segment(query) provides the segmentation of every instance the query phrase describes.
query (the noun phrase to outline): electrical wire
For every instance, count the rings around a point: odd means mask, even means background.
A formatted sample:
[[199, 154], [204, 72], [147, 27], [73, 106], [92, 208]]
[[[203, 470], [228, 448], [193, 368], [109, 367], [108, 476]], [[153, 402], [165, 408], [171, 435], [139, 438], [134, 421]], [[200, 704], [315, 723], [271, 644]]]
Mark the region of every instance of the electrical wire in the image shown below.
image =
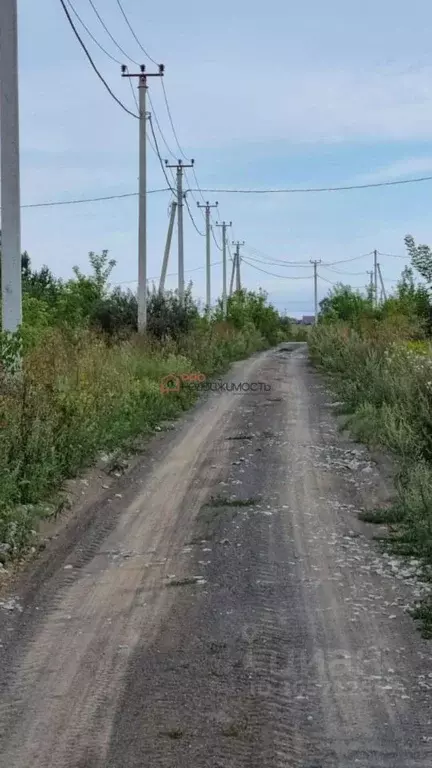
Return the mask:
[[116, 0], [120, 10], [127, 25], [133, 36], [135, 40], [146, 57], [156, 65], [159, 66], [158, 62], [155, 61], [146, 50], [142, 45], [140, 41], [134, 31], [132, 25], [131, 25], [122, 5], [121, 0]]
[[409, 259], [408, 258], [410, 257], [407, 255], [400, 255], [384, 253], [377, 251], [377, 255], [395, 258]]
[[[131, 77], [127, 77], [128, 80], [137, 109], [138, 115], [140, 115], [140, 109], [138, 99], [135, 90], [133, 86]], [[126, 72], [129, 73], [129, 70], [127, 66], [126, 68]]]
[[214, 227], [212, 225], [211, 227], [211, 232], [213, 240], [215, 244], [219, 251], [223, 252], [223, 247], [218, 244], [214, 231]]
[[148, 97], [150, 105], [152, 110], [152, 114], [154, 118], [161, 137], [164, 144], [169, 154], [176, 160], [177, 160], [175, 155], [169, 146], [163, 132], [159, 121], [156, 113], [154, 107], [150, 92], [148, 90]]
[[338, 270], [331, 267], [325, 267], [325, 265], [321, 264], [321, 266], [323, 266], [330, 271], [336, 273], [336, 274], [354, 276], [358, 276], [366, 274], [364, 271], [355, 273], [342, 270]]
[[275, 257], [271, 257], [263, 252], [251, 246], [245, 246], [246, 250], [248, 250], [253, 254], [263, 259], [264, 261], [277, 263], [279, 265], [288, 266], [301, 266], [306, 265], [310, 267], [310, 261], [295, 261], [278, 259]]
[[180, 144], [176, 130], [173, 119], [172, 114], [169, 103], [164, 81], [164, 78], [160, 78], [161, 83], [166, 107], [171, 126], [176, 143], [179, 150], [181, 154], [184, 159], [189, 160], [185, 154]]
[[[296, 188], [274, 189], [230, 189], [202, 188], [201, 191], [210, 193], [243, 194], [268, 194], [291, 193], [318, 193], [357, 190], [409, 184], [423, 182], [432, 180], [432, 176], [424, 176], [411, 179], [381, 182], [359, 185], [351, 185], [332, 187], [310, 188]], [[190, 191], [198, 191], [198, 188]]]
[[269, 266], [273, 266], [290, 268], [294, 268], [313, 269], [313, 265], [310, 263], [307, 264], [303, 263], [293, 264], [277, 260], [273, 261], [268, 261], [254, 257], [248, 254], [248, 258], [252, 261]]
[[134, 113], [125, 106], [119, 98], [115, 95], [106, 81], [99, 71], [79, 34], [79, 33], [75, 26], [64, 0], [59, 0], [69, 23], [74, 33], [85, 53], [94, 71], [105, 87], [108, 92], [117, 104], [128, 114], [137, 119], [140, 117]]
[[[190, 269], [185, 270], [185, 274], [194, 272], [206, 269], [205, 265]], [[133, 280], [129, 281], [122, 281], [116, 284], [118, 285], [122, 285], [137, 284], [139, 280]], [[217, 261], [219, 262], [214, 262], [209, 265], [212, 267], [222, 265], [223, 261]], [[157, 280], [161, 277], [159, 276], [148, 277], [146, 281]], [[178, 276], [178, 272], [174, 273], [168, 273], [165, 277], [174, 277]]]
[[[133, 193], [130, 193], [82, 199], [77, 199], [65, 201], [54, 201], [20, 205], [22, 209], [49, 207], [81, 204], [95, 202], [129, 198], [138, 196], [138, 191]], [[147, 190], [147, 194], [151, 194], [172, 191], [171, 188], [161, 188], [159, 189], [155, 189]]]
[[122, 62], [115, 57], [108, 51], [104, 48], [94, 36], [81, 17], [70, 0], [66, 0], [66, 1], [74, 14], [82, 26], [93, 41], [103, 52], [104, 54], [117, 64], [121, 66]]
[[160, 153], [156, 135], [154, 129], [153, 122], [151, 114], [148, 118], [152, 134], [156, 149], [156, 154], [159, 160], [164, 176], [169, 187], [174, 196], [176, 194], [175, 190], [171, 186], [166, 172], [166, 168], [164, 164]]
[[128, 55], [113, 36], [107, 26], [103, 20], [94, 3], [93, 0], [88, 0], [93, 10], [102, 26], [112, 41], [118, 49], [126, 58], [137, 66], [140, 66], [139, 63]]
[[184, 199], [189, 216], [194, 227], [197, 232], [200, 236], [205, 237], [205, 233], [202, 233], [197, 226], [193, 217], [187, 198], [186, 194], [184, 194]]
[[242, 256], [241, 260], [253, 268], [259, 271], [274, 277], [291, 280], [306, 280], [304, 279], [310, 280], [311, 276], [294, 276], [294, 277], [287, 275], [279, 275], [262, 269], [251, 263], [246, 259]]
[[322, 262], [323, 267], [324, 266], [332, 266], [344, 263], [347, 263], [365, 258], [374, 254], [371, 250], [371, 252], [355, 257], [338, 261], [332, 262]]

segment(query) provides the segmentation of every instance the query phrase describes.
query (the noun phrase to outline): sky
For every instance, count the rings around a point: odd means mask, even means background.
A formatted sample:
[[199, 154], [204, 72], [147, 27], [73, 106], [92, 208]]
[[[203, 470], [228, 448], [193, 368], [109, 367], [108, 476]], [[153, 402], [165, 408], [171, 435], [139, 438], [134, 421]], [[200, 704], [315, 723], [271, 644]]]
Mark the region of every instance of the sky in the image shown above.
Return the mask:
[[[308, 188], [362, 184], [432, 175], [432, 56], [430, 49], [432, 6], [427, 0], [385, 0], [348, 4], [341, 0], [290, 2], [286, 0], [240, 0], [207, 4], [197, 0], [145, 4], [138, 0], [121, 0], [138, 39], [154, 59], [167, 67], [164, 81], [178, 137], [185, 156], [193, 158], [200, 187], [221, 189]], [[318, 267], [320, 300], [338, 280], [360, 287], [366, 285], [374, 248], [381, 252], [379, 259], [387, 291], [394, 286], [406, 262], [403, 238], [410, 232], [419, 242], [432, 243], [432, 182], [340, 192], [271, 194], [204, 193], [204, 198], [220, 204], [216, 219], [234, 222], [230, 238], [245, 241], [242, 280], [247, 289], [264, 288], [277, 309], [296, 316], [313, 312], [313, 259], [330, 263], [353, 259], [345, 264]], [[59, 0], [18, 0], [21, 176], [22, 205], [133, 193], [138, 189], [138, 121], [116, 105], [91, 68], [68, 23]], [[46, 264], [60, 277], [71, 277], [73, 265], [87, 268], [89, 251], [107, 250], [116, 263], [111, 282], [135, 289], [137, 275], [137, 197], [73, 205], [22, 209], [22, 248], [28, 251], [36, 268]], [[159, 278], [168, 224], [171, 191], [148, 195], [148, 276]], [[128, 30], [116, 0], [92, 0], [115, 40], [131, 58], [155, 71]], [[198, 235], [185, 214], [185, 270], [197, 299], [205, 297], [205, 239]], [[104, 78], [130, 111], [136, 109], [129, 83], [120, 77], [120, 67], [97, 48], [72, 13], [72, 17]], [[99, 22], [89, 0], [72, 0], [74, 7], [97, 40], [132, 71], [138, 70], [117, 48]], [[151, 78], [149, 91], [154, 112], [174, 157], [179, 157], [158, 78]], [[167, 186], [158, 161], [149, 146], [148, 189], [158, 189]], [[222, 282], [221, 254], [213, 244], [212, 301], [220, 295]], [[177, 273], [177, 240], [174, 236], [168, 273]], [[204, 221], [193, 197], [189, 196], [191, 211], [202, 232]], [[161, 156], [175, 162], [158, 134]], [[276, 261], [306, 262], [292, 267], [270, 263]], [[176, 287], [176, 275], [167, 279], [167, 287]]]

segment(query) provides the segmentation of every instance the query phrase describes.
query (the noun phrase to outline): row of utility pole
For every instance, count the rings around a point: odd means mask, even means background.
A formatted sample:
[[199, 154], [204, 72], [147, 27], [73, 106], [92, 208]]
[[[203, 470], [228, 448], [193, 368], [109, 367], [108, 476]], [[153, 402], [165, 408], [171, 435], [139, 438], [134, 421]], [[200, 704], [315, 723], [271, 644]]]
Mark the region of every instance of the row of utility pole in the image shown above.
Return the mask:
[[[138, 260], [139, 264], [138, 275], [138, 329], [141, 333], [145, 330], [147, 321], [147, 197], [146, 164], [147, 122], [149, 118], [146, 108], [147, 77], [164, 77], [164, 65], [160, 64], [158, 72], [148, 73], [142, 64], [139, 73], [129, 73], [127, 66], [122, 66], [122, 77], [138, 77], [139, 99], [139, 233]], [[184, 207], [185, 193], [183, 189], [184, 171], [194, 167], [194, 159], [185, 164], [181, 159], [174, 165], [165, 160], [165, 169], [176, 169], [176, 199], [172, 203], [166, 243], [161, 273], [159, 291], [164, 290], [175, 219], [177, 213], [178, 245], [178, 293], [180, 302], [184, 301], [185, 284], [184, 275]], [[205, 202], [204, 204], [197, 203], [198, 207], [205, 210], [206, 268], [206, 311], [209, 312], [211, 307], [211, 208], [218, 208], [218, 203]], [[223, 277], [223, 310], [225, 316], [227, 311], [226, 268], [227, 251], [226, 230], [228, 226], [224, 221], [222, 225]], [[240, 256], [236, 257], [237, 290], [240, 285]]]
[[[18, 23], [17, 0], [0, 0], [0, 153], [2, 222], [1, 226], [2, 274], [2, 330], [14, 332], [22, 323], [20, 184], [18, 49]], [[148, 72], [143, 64], [139, 72], [130, 73], [125, 65], [121, 70], [122, 78], [137, 78], [139, 95], [139, 181], [138, 246], [138, 330], [144, 332], [147, 322], [147, 123], [150, 116], [147, 110], [147, 100], [148, 78], [163, 77], [166, 69], [161, 63], [157, 72]], [[178, 287], [179, 299], [183, 303], [185, 290], [184, 271], [184, 248], [183, 215], [185, 195], [183, 191], [183, 176], [185, 169], [194, 167], [194, 160], [186, 164], [180, 160], [174, 165], [165, 162], [167, 168], [175, 168], [177, 175], [177, 199], [172, 202], [170, 220], [161, 274], [160, 289], [164, 289], [175, 218], [177, 212], [178, 234]], [[211, 237], [210, 210], [219, 204], [205, 203], [206, 230], [206, 304], [209, 311], [211, 303]], [[224, 256], [223, 303], [225, 314], [227, 309], [226, 274], [227, 245], [226, 230], [229, 225], [223, 222], [222, 248]], [[240, 283], [240, 260], [237, 256], [237, 287]]]
[[[0, 150], [2, 219], [1, 230], [2, 269], [2, 329], [14, 332], [22, 323], [20, 184], [18, 77], [18, 43], [17, 0], [0, 0]], [[138, 330], [144, 332], [147, 322], [147, 122], [150, 116], [147, 110], [146, 100], [149, 77], [164, 77], [165, 69], [161, 63], [157, 72], [148, 72], [143, 64], [138, 73], [129, 73], [127, 66], [122, 66], [122, 77], [138, 78], [139, 102], [139, 209], [138, 242]], [[185, 165], [181, 160], [172, 166], [165, 160], [166, 169], [176, 169], [177, 181], [176, 199], [172, 204], [159, 288], [164, 290], [176, 212], [178, 228], [178, 292], [180, 301], [184, 302], [184, 246], [183, 217], [185, 194], [183, 190], [183, 178], [185, 169], [194, 168], [194, 159]], [[206, 309], [211, 309], [211, 208], [218, 208], [218, 203], [206, 203], [197, 205], [205, 210], [206, 236]], [[222, 296], [224, 316], [227, 311], [227, 230], [233, 223], [222, 222], [215, 225], [222, 228], [223, 276]], [[376, 249], [374, 255], [374, 267], [370, 274], [371, 298], [378, 307], [378, 277], [381, 283], [382, 295], [386, 299], [386, 294]], [[236, 290], [241, 290], [241, 259], [240, 250], [244, 243], [236, 240], [229, 294], [233, 292], [235, 280]], [[318, 317], [318, 260], [311, 260], [314, 267], [314, 289], [315, 323]]]

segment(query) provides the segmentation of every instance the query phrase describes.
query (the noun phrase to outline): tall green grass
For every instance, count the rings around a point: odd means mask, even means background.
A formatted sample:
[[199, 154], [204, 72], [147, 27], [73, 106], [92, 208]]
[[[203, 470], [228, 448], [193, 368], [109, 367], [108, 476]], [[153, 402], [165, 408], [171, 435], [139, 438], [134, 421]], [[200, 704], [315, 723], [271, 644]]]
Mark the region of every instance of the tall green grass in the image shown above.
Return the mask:
[[174, 341], [162, 344], [143, 340], [136, 336], [127, 341], [113, 345], [97, 334], [84, 329], [68, 333], [49, 328], [41, 340], [25, 354], [21, 376], [10, 376], [3, 370], [0, 377], [0, 547], [10, 556], [19, 553], [28, 541], [39, 515], [47, 512], [44, 503], [69, 478], [91, 464], [100, 453], [121, 448], [135, 437], [151, 431], [164, 420], [173, 418], [196, 399], [196, 389], [185, 386], [177, 393], [163, 394], [160, 387], [161, 379], [170, 374], [200, 372], [208, 376], [223, 372], [233, 360], [245, 357], [266, 346], [266, 341], [252, 325], [241, 330], [209, 323]]
[[[371, 445], [382, 447], [393, 455], [396, 463], [396, 500], [391, 518], [398, 523], [389, 542], [392, 549], [400, 554], [420, 557], [432, 574], [432, 358], [429, 353], [429, 346], [424, 342], [417, 343], [398, 334], [395, 339], [384, 326], [373, 335], [361, 334], [340, 324], [334, 324], [315, 328], [310, 337], [310, 352], [312, 359], [327, 375], [332, 389], [343, 402], [348, 425], [358, 438]], [[422, 607], [420, 614], [427, 632], [432, 634], [432, 603]]]

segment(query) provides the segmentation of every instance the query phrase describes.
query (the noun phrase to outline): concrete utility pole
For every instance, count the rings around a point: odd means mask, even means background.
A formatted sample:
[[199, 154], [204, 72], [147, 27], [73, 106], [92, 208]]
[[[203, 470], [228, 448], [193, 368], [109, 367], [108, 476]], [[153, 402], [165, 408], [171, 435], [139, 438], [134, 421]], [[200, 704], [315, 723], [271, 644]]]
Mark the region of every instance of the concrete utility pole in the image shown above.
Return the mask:
[[318, 287], [317, 278], [318, 276], [317, 271], [317, 267], [321, 262], [321, 260], [310, 260], [314, 267], [314, 306], [315, 326], [318, 321]]
[[231, 297], [233, 293], [234, 280], [236, 269], [236, 256], [235, 254], [232, 260], [232, 269], [230, 283], [229, 296]]
[[211, 236], [211, 223], [210, 219], [211, 213], [211, 208], [218, 208], [218, 202], [211, 205], [208, 201], [204, 204], [197, 203], [198, 208], [205, 208], [206, 234], [206, 295], [207, 313], [210, 313], [211, 305], [211, 244], [210, 240]]
[[183, 175], [184, 169], [194, 167], [194, 160], [192, 159], [190, 164], [184, 165], [181, 158], [176, 165], [169, 164], [168, 160], [165, 160], [165, 164], [167, 168], [176, 168], [177, 176], [177, 180], [178, 232], [178, 289], [180, 302], [183, 303], [184, 299], [184, 245], [183, 222], [184, 195], [183, 192]]
[[377, 254], [377, 250], [374, 250], [374, 280], [375, 302], [375, 306], [378, 306], [378, 271]]
[[144, 333], [147, 323], [147, 167], [147, 158], [146, 154], [147, 144], [147, 131], [146, 131], [148, 115], [146, 107], [147, 77], [163, 77], [165, 66], [161, 64], [157, 73], [147, 73], [144, 65], [140, 65], [140, 74], [129, 73], [126, 66], [122, 65], [122, 77], [135, 77], [139, 78], [139, 181], [139, 224], [138, 247], [138, 333]]
[[222, 293], [223, 315], [225, 319], [227, 316], [227, 241], [226, 234], [227, 228], [232, 226], [232, 222], [229, 223], [224, 222], [215, 224], [218, 227], [222, 227], [222, 234], [223, 256], [223, 280]]
[[164, 291], [166, 275], [172, 239], [177, 203], [176, 201], [173, 201], [171, 205], [170, 221], [168, 229], [167, 238], [162, 268], [159, 289], [159, 293], [163, 293]]
[[4, 331], [15, 332], [22, 323], [21, 249], [20, 190], [19, 120], [17, 1], [18, 0], [0, 0], [0, 115], [1, 161], [1, 207], [2, 289], [2, 327]]
[[368, 270], [367, 273], [370, 277], [370, 283], [369, 285], [371, 297], [371, 303], [373, 308], [374, 302], [374, 270]]
[[382, 294], [385, 302], [387, 299], [386, 291], [385, 288], [382, 276], [380, 264], [378, 262], [377, 267], [379, 276], [381, 284]]
[[236, 291], [241, 291], [241, 282], [240, 267], [241, 261], [240, 248], [245, 245], [245, 242], [236, 241], [231, 244], [236, 247], [236, 251], [234, 261], [235, 265], [236, 285]]

